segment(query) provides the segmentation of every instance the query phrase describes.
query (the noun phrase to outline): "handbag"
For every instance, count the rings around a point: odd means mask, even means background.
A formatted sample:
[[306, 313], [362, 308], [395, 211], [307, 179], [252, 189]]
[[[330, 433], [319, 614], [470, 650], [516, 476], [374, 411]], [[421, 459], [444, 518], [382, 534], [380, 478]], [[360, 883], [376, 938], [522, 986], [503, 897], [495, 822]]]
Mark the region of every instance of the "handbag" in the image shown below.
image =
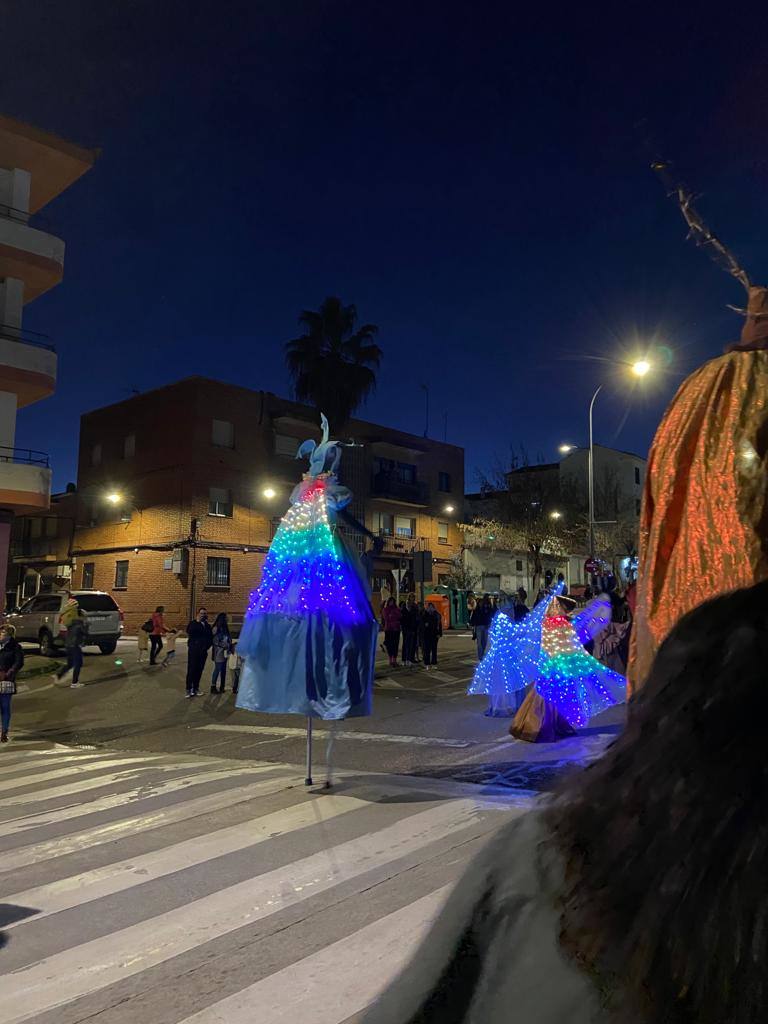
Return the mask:
[[0, 695], [12, 695], [16, 693], [16, 685], [14, 677], [8, 678], [4, 670], [0, 670]]

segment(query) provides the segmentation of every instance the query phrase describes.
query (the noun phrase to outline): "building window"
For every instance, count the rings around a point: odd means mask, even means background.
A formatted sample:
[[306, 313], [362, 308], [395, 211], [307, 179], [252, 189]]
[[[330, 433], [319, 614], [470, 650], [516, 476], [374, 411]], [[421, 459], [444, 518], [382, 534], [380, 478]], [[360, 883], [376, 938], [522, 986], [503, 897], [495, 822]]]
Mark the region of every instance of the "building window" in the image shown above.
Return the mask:
[[448, 544], [448, 529], [449, 525], [447, 521], [438, 521], [438, 544]]
[[439, 472], [438, 477], [438, 490], [445, 493], [450, 493], [451, 489], [451, 477], [449, 473], [445, 472]]
[[516, 571], [518, 572], [522, 572], [523, 570], [523, 562], [521, 559], [517, 559], [516, 562]]
[[114, 589], [127, 589], [128, 583], [129, 560], [118, 560], [115, 564], [115, 580]]
[[218, 587], [225, 588], [230, 586], [230, 568], [231, 560], [228, 558], [216, 557], [208, 557], [206, 571], [206, 585], [209, 587]]
[[55, 517], [49, 517], [45, 519], [45, 535], [49, 538], [55, 538], [58, 534], [58, 519]]
[[212, 421], [212, 445], [224, 448], [234, 448], [234, 427], [231, 422], [214, 419]]
[[639, 466], [635, 466], [634, 468], [635, 484], [639, 485], [641, 481], [640, 468]]
[[129, 434], [124, 438], [123, 453], [124, 459], [130, 459], [135, 456], [136, 444], [136, 439], [135, 434]]
[[500, 575], [492, 574], [484, 574], [482, 577], [482, 586], [484, 591], [491, 593], [498, 592], [500, 589]]
[[413, 538], [416, 534], [416, 519], [399, 515], [394, 517], [395, 536]]
[[233, 517], [233, 512], [232, 497], [231, 493], [228, 489], [216, 488], [211, 487], [209, 493], [209, 515], [220, 517]]
[[392, 536], [394, 531], [394, 517], [391, 513], [377, 512], [374, 512], [374, 531], [381, 536]]
[[42, 536], [43, 524], [43, 520], [40, 518], [33, 518], [29, 520], [29, 539], [38, 539]]
[[635, 502], [636, 511], [636, 515], [639, 516], [641, 511], [641, 499], [636, 499]]
[[[95, 567], [95, 563], [91, 562], [87, 562], [83, 564], [82, 573], [82, 586], [84, 590], [93, 589], [94, 585]], [[126, 579], [127, 577], [127, 570], [126, 572]], [[127, 567], [127, 561], [125, 564]]]
[[295, 438], [291, 436], [276, 433], [274, 436], [274, 449], [276, 455], [292, 458], [295, 458], [297, 450], [299, 446], [299, 441]]
[[102, 445], [99, 443], [94, 445], [91, 450], [91, 466], [96, 467], [100, 465], [102, 461]]

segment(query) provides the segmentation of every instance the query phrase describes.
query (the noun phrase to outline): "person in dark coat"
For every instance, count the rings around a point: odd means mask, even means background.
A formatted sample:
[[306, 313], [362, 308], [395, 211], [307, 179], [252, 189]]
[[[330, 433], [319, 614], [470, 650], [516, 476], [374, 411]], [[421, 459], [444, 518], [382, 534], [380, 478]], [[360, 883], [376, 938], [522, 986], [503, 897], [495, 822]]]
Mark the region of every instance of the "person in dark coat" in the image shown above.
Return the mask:
[[410, 666], [416, 661], [417, 640], [420, 616], [419, 610], [413, 596], [409, 596], [406, 606], [401, 612], [401, 626], [403, 638], [402, 645], [402, 660], [405, 665]]
[[6, 624], [0, 628], [0, 742], [8, 742], [8, 734], [10, 726], [12, 697], [16, 692], [16, 676], [23, 666], [24, 658], [22, 647], [15, 638], [15, 630], [13, 626]]
[[492, 604], [489, 595], [485, 595], [482, 600], [476, 606], [470, 618], [470, 624], [475, 634], [477, 649], [478, 660], [482, 660], [486, 649], [490, 624], [494, 613]]
[[83, 647], [87, 640], [88, 632], [87, 620], [84, 615], [80, 614], [70, 621], [66, 628], [65, 641], [65, 648], [67, 656], [67, 663], [55, 673], [53, 679], [57, 683], [70, 672], [72, 673], [71, 688], [82, 688], [84, 684], [78, 680], [83, 666]]
[[437, 649], [439, 639], [442, 635], [442, 618], [437, 608], [432, 603], [427, 602], [422, 618], [421, 623], [423, 634], [423, 640], [424, 662], [427, 669], [437, 665]]
[[213, 642], [213, 634], [209, 622], [206, 608], [200, 608], [196, 618], [187, 625], [188, 648], [188, 656], [186, 682], [186, 698], [196, 697], [199, 693], [200, 680], [207, 660], [207, 653]]

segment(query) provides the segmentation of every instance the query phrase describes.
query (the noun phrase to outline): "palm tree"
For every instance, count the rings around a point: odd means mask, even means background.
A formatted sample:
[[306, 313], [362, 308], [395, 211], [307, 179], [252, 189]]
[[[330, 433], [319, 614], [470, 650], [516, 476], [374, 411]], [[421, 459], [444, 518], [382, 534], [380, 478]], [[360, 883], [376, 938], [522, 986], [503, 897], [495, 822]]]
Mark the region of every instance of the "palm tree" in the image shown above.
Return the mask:
[[375, 390], [376, 376], [383, 354], [374, 339], [379, 330], [376, 325], [366, 324], [355, 330], [357, 311], [354, 305], [344, 306], [338, 297], [326, 297], [318, 312], [303, 310], [298, 321], [307, 328], [305, 334], [285, 344], [286, 359], [296, 399], [312, 403], [318, 410], [326, 414], [333, 430], [337, 432], [344, 426], [358, 407]]

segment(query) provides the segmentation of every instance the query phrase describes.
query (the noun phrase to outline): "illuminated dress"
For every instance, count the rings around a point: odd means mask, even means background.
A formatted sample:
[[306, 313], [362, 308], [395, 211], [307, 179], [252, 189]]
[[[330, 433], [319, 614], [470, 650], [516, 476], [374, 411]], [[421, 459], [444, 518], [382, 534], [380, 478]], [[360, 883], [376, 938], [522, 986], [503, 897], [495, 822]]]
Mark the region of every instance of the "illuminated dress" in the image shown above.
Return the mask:
[[491, 647], [478, 667], [469, 692], [474, 694], [485, 693], [490, 696], [490, 713], [503, 714], [517, 711], [509, 731], [516, 737], [532, 742], [548, 742], [574, 733], [575, 729], [584, 727], [596, 713], [625, 700], [625, 679], [587, 654], [583, 645], [600, 631], [610, 618], [610, 602], [600, 597], [594, 601], [570, 621], [566, 602], [557, 593], [550, 598], [542, 600], [524, 620], [516, 624], [500, 614], [494, 618], [491, 628]]
[[363, 567], [336, 527], [336, 514], [351, 501], [351, 492], [338, 484], [336, 474], [341, 452], [336, 444], [328, 440], [328, 421], [322, 416], [323, 439], [320, 445], [311, 440], [301, 445], [296, 457], [310, 456], [310, 469], [291, 494], [291, 505], [282, 520], [265, 559], [260, 586], [252, 593], [237, 651], [244, 659], [236, 707], [268, 713], [291, 713], [331, 720], [370, 714], [378, 627], [371, 607]]

